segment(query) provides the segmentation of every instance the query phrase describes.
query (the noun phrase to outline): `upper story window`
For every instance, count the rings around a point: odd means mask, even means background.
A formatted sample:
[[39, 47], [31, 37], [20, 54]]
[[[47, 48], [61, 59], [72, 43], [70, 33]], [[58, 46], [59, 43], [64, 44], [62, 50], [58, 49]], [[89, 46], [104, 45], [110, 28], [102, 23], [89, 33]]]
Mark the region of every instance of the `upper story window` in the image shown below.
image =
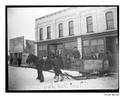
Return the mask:
[[59, 37], [63, 37], [63, 23], [61, 23], [58, 25], [59, 31]]
[[106, 13], [106, 18], [107, 30], [112, 29], [114, 28], [113, 19], [113, 15], [112, 11], [110, 11]]
[[40, 40], [43, 40], [43, 27], [42, 29], [41, 27], [39, 33], [40, 31], [39, 35], [40, 33]]
[[69, 21], [68, 26], [69, 24], [69, 36], [75, 35], [74, 34], [74, 22], [73, 21]]
[[87, 33], [93, 32], [93, 25], [92, 16], [88, 16], [86, 19], [87, 23]]
[[48, 26], [47, 29], [47, 39], [51, 39], [51, 26]]

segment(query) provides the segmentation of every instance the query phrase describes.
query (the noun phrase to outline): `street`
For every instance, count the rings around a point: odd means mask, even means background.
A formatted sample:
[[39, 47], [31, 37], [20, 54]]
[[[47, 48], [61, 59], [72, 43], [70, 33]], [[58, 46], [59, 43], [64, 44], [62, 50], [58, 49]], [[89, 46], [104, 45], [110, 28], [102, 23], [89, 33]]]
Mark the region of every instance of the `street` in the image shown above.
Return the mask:
[[[37, 75], [37, 71], [35, 69], [29, 68], [16, 67], [8, 66], [8, 70], [9, 74], [8, 72], [9, 77], [8, 80], [9, 86], [9, 90], [59, 90], [57, 89], [66, 90], [71, 90], [75, 89], [75, 90], [79, 89], [83, 90], [100, 89], [117, 89], [118, 87], [118, 76], [117, 74], [111, 77], [111, 76], [104, 77], [100, 77], [95, 79], [77, 80], [71, 79], [64, 79], [64, 81], [56, 82], [55, 84], [54, 79], [54, 73], [47, 72], [45, 71], [43, 72], [45, 80], [46, 81], [42, 82], [41, 84], [39, 80], [36, 80]], [[79, 75], [79, 73], [74, 71], [67, 71], [63, 70], [63, 72], [65, 72], [75, 75]]]

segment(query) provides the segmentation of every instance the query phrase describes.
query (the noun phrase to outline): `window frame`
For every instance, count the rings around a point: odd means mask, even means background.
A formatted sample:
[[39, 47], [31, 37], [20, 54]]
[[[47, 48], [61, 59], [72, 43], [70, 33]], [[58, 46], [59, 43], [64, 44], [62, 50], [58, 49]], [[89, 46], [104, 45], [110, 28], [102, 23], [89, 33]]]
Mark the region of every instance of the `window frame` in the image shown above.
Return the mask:
[[[63, 23], [59, 23], [58, 25], [59, 37], [63, 37]], [[62, 24], [62, 29], [61, 27]]]
[[51, 26], [47, 26], [47, 39], [51, 39]]
[[[74, 35], [74, 21], [72, 20], [71, 19], [68, 23], [69, 35], [70, 36]], [[72, 26], [71, 24], [72, 22]]]
[[[90, 53], [90, 40], [87, 40], [86, 38], [86, 40], [82, 40], [82, 52], [83, 50], [82, 54], [85, 55], [87, 54]], [[86, 49], [87, 47], [89, 52], [87, 53], [85, 51], [85, 47]], [[87, 46], [84, 42], [86, 41], [87, 42]]]
[[[39, 30], [40, 34], [39, 32], [40, 38], [40, 40], [43, 40], [43, 28], [40, 28]], [[42, 32], [41, 33], [41, 31], [42, 31]]]
[[[93, 17], [91, 16], [87, 16], [89, 17], [86, 17], [87, 29], [87, 33], [89, 33], [93, 32]], [[89, 23], [88, 19], [91, 18], [91, 23]], [[89, 27], [92, 27], [92, 30], [89, 29]]]
[[[105, 13], [106, 20], [106, 24], [107, 30], [109, 30], [114, 29], [114, 25], [113, 12], [111, 11], [109, 11]], [[107, 17], [109, 13], [112, 14], [112, 18], [111, 19], [107, 19], [109, 18]], [[109, 22], [112, 22], [112, 27], [110, 27]]]

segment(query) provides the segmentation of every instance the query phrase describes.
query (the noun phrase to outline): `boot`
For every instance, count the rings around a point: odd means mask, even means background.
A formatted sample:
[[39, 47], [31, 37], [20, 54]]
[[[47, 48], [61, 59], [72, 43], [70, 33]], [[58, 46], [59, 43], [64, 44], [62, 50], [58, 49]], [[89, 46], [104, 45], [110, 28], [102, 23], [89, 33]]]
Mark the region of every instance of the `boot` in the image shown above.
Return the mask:
[[55, 81], [53, 82], [58, 82], [59, 80], [59, 76], [57, 76]]
[[60, 81], [63, 81], [64, 79], [63, 75], [61, 75], [61, 77]]
[[57, 76], [55, 74], [54, 78], [55, 80]]
[[40, 80], [40, 82], [44, 82], [44, 80]]

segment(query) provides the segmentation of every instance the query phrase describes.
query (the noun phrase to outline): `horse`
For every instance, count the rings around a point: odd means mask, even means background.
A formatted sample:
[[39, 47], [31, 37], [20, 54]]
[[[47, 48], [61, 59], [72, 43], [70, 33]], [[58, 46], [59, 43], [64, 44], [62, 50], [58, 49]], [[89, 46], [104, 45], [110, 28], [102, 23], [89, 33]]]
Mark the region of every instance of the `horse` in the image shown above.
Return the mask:
[[42, 60], [44, 59], [37, 57], [39, 56], [35, 56], [34, 54], [29, 54], [29, 55], [26, 61], [28, 64], [31, 64], [32, 62], [33, 66], [34, 64], [37, 70], [38, 75], [37, 78], [38, 80], [39, 78], [40, 82], [43, 82], [44, 81], [44, 77], [42, 72], [44, 71], [42, 70], [47, 71], [52, 70], [53, 69], [55, 74], [54, 78], [56, 78], [56, 81], [54, 82], [58, 82], [59, 80], [59, 74], [61, 76], [61, 80], [59, 81], [63, 81], [63, 75], [61, 71], [60, 64], [58, 62], [58, 57], [52, 58], [47, 58], [46, 60]]

